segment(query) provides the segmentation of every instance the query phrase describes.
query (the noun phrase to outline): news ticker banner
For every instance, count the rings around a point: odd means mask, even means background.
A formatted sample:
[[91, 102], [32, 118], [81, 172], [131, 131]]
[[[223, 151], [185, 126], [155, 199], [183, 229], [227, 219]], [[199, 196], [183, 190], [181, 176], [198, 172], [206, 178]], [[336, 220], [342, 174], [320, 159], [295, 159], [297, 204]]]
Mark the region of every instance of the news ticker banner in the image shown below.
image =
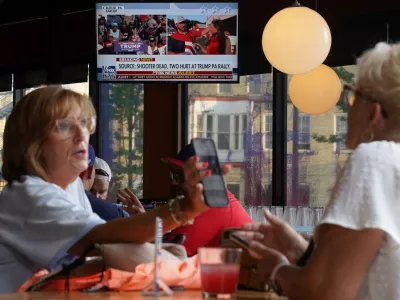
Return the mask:
[[233, 67], [228, 57], [224, 55], [224, 59], [216, 59], [209, 56], [204, 56], [207, 60], [198, 58], [195, 62], [187, 56], [171, 59], [171, 56], [165, 56], [149, 57], [145, 58], [141, 57], [120, 57], [115, 58], [114, 63], [111, 63], [98, 69], [98, 80], [107, 81], [153, 81], [162, 80], [179, 81], [183, 80], [194, 81], [228, 81], [226, 82], [238, 80], [237, 68]]

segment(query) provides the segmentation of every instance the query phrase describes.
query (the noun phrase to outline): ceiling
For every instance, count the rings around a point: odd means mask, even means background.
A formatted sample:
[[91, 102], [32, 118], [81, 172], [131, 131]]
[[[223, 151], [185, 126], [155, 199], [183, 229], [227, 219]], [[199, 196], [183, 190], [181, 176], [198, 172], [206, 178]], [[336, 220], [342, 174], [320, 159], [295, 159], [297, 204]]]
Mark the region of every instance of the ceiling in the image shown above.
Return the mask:
[[[392, 41], [400, 39], [400, 0], [381, 0], [377, 1], [365, 0], [299, 0], [302, 5], [315, 9], [325, 18], [331, 28], [332, 36], [332, 47], [326, 63], [330, 65], [341, 65], [352, 64], [359, 54], [379, 41], [386, 40], [387, 34], [387, 24], [389, 24], [389, 37]], [[263, 71], [257, 67], [264, 68], [265, 57], [260, 46], [262, 33], [265, 25], [269, 18], [279, 10], [292, 4], [293, 0], [239, 0], [240, 8], [239, 23], [240, 28], [241, 68], [245, 70], [250, 59], [258, 62], [244, 72], [249, 74]], [[31, 1], [13, 0], [0, 0], [0, 34], [14, 31], [13, 27], [23, 26], [19, 22], [40, 18], [44, 18], [56, 11], [64, 14], [66, 19], [73, 16], [75, 20], [81, 19], [84, 24], [91, 24], [91, 11], [93, 11], [93, 19], [95, 1], [91, 0], [74, 1], [40, 0]], [[94, 35], [95, 26], [86, 25], [86, 36]], [[75, 23], [71, 23], [71, 32], [80, 30], [77, 26], [74, 30]], [[48, 28], [44, 26], [43, 31], [47, 33]], [[152, 2], [172, 2], [170, 1], [156, 1]], [[178, 2], [191, 2], [189, 1], [174, 1]]]
[[[300, 3], [305, 6], [315, 9], [329, 21], [338, 21], [342, 18], [347, 18], [371, 15], [394, 14], [400, 12], [400, 2], [395, 0], [382, 0], [378, 1], [366, 0], [301, 0]], [[12, 0], [0, 0], [0, 24], [8, 23], [25, 20], [43, 17], [47, 16], [49, 9], [57, 8], [63, 13], [68, 13], [93, 9], [96, 1], [90, 0], [79, 1], [41, 0], [30, 1]], [[294, 2], [290, 0], [239, 0], [241, 7], [241, 12], [245, 21], [242, 25], [247, 30], [254, 26], [265, 25], [266, 21], [275, 13], [281, 9], [290, 5]], [[142, 1], [139, 2], [190, 2], [192, 1]], [[100, 2], [125, 2], [123, 1], [97, 1]], [[225, 0], [221, 0], [217, 2], [230, 2]], [[245, 22], [250, 19], [252, 22]], [[192, 2], [198, 2], [193, 0]]]

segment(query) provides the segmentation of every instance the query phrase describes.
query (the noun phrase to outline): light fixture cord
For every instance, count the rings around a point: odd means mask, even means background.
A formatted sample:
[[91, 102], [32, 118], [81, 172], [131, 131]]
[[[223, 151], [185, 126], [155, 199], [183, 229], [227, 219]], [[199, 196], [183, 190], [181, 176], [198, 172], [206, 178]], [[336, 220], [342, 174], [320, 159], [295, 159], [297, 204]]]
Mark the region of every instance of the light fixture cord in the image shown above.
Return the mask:
[[386, 41], [389, 45], [390, 39], [390, 27], [389, 23], [386, 23]]
[[314, 3], [315, 11], [318, 12], [318, 0], [314, 0]]
[[292, 7], [301, 7], [302, 5], [296, 0], [295, 1], [292, 5]]

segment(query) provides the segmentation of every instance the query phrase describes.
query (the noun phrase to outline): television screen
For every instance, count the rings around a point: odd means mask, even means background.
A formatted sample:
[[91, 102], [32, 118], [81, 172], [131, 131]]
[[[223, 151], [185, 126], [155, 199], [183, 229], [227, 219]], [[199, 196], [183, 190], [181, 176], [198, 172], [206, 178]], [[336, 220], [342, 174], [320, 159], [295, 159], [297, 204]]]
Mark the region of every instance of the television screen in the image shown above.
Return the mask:
[[128, 81], [153, 82], [157, 81], [192, 82], [238, 82], [238, 3], [230, 2], [217, 3], [203, 2], [189, 3], [96, 3], [97, 45], [97, 81], [117, 82]]

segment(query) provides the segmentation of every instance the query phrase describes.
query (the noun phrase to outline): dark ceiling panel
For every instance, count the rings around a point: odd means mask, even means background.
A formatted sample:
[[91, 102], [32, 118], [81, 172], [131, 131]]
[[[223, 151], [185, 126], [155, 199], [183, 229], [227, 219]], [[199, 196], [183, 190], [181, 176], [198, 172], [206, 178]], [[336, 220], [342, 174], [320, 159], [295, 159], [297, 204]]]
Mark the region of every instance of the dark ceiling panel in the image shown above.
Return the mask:
[[[1, 48], [0, 65], [2, 72], [11, 66], [21, 68], [36, 64], [42, 66], [49, 63], [46, 59], [48, 54], [47, 35], [49, 29], [46, 19], [4, 26], [2, 24], [38, 18], [45, 18], [49, 9], [48, 2], [58, 6], [63, 14], [59, 36], [62, 41], [62, 50], [60, 54], [64, 64], [80, 64], [93, 62], [95, 55], [94, 1], [61, 1], [39, 0], [34, 1], [6, 0], [0, 8], [0, 34], [8, 43]], [[378, 1], [344, 0], [301, 0], [301, 4], [314, 9], [318, 1], [318, 10], [328, 22], [332, 33], [332, 48], [326, 63], [332, 65], [339, 65], [352, 64], [362, 51], [372, 46], [377, 42], [386, 39], [386, 23], [390, 24], [390, 37], [392, 41], [400, 40], [400, 1], [382, 0]], [[292, 0], [267, 1], [255, 0], [240, 1], [240, 12], [239, 19], [240, 29], [239, 50], [241, 74], [265, 73], [270, 68], [261, 48], [261, 38], [265, 25], [271, 16], [281, 9], [291, 5]], [[26, 45], [30, 45], [30, 51], [25, 49]]]

